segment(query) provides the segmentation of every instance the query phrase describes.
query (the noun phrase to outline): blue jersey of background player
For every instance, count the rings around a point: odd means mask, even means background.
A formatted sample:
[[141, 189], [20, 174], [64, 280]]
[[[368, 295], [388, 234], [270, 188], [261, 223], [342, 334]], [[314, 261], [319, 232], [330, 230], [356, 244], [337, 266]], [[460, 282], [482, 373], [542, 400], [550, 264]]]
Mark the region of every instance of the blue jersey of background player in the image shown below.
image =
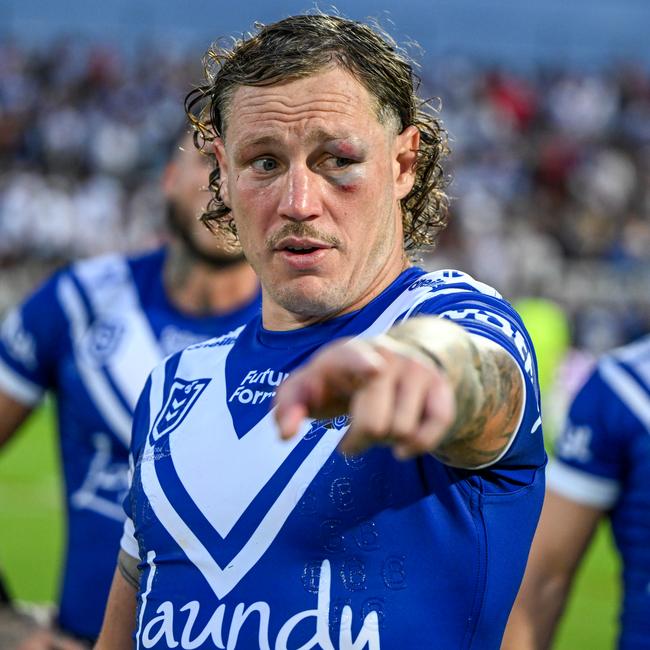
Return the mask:
[[81, 261], [57, 273], [4, 319], [0, 337], [0, 442], [8, 439], [31, 409], [38, 404], [45, 391], [55, 392], [67, 508], [67, 544], [59, 601], [58, 624], [63, 630], [80, 637], [95, 639], [99, 632], [124, 518], [121, 504], [127, 489], [128, 455], [132, 416], [137, 398], [151, 369], [166, 356], [191, 343], [236, 329], [259, 312], [259, 292], [256, 277], [239, 252], [229, 252], [198, 220], [208, 180], [208, 162], [195, 150], [190, 136], [185, 136], [165, 172], [163, 183], [172, 235], [166, 248], [134, 258], [115, 255]]
[[391, 44], [367, 26], [330, 15], [295, 16], [260, 30], [209, 64], [207, 85], [193, 95], [207, 102], [196, 125], [215, 146], [213, 218], [228, 223], [233, 218], [243, 248], [263, 287], [262, 316], [237, 332], [190, 348], [153, 371], [134, 418], [133, 473], [123, 547], [97, 649], [109, 650], [137, 647], [377, 650], [381, 648], [497, 648], [523, 570], [542, 501], [544, 462], [535, 365], [531, 345], [517, 316], [495, 291], [456, 271], [429, 274], [409, 264], [404, 245], [431, 242], [444, 222], [444, 177], [439, 163], [446, 152], [444, 129], [415, 97], [411, 66]]
[[549, 469], [547, 495], [521, 592], [509, 626], [509, 648], [520, 650], [548, 648], [565, 603], [574, 573], [586, 550], [599, 520], [606, 516], [610, 518], [614, 538], [623, 563], [623, 600], [621, 610], [619, 648], [627, 650], [637, 650], [650, 647], [650, 460], [650, 336], [604, 356], [573, 401], [565, 428], [556, 445], [556, 456]]

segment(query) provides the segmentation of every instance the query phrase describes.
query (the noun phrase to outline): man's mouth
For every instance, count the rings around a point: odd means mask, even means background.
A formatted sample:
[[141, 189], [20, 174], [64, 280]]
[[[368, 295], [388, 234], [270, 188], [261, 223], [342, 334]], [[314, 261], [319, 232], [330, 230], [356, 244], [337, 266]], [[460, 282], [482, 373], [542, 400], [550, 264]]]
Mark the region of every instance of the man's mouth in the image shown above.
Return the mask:
[[297, 254], [307, 254], [320, 249], [317, 247], [304, 247], [288, 246], [282, 250], [286, 250], [289, 252]]
[[317, 250], [327, 249], [332, 248], [332, 245], [315, 239], [307, 238], [288, 237], [283, 239], [275, 246], [275, 250], [280, 251], [287, 251], [296, 254], [307, 254], [312, 253]]
[[274, 250], [282, 255], [286, 261], [297, 269], [304, 270], [319, 263], [330, 249], [334, 249], [333, 245], [313, 238], [286, 237], [279, 241]]

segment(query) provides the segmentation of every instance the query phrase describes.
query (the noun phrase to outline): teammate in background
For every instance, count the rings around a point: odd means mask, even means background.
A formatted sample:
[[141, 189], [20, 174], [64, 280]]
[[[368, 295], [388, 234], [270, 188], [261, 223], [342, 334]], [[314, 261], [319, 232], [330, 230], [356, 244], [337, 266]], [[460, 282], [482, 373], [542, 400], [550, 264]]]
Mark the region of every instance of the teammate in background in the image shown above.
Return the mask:
[[623, 563], [623, 600], [620, 618], [619, 649], [628, 650], [650, 647], [650, 449], [650, 336], [602, 357], [595, 369], [572, 403], [567, 423], [556, 445], [556, 456], [548, 471], [548, 491], [521, 590], [511, 615], [503, 646], [504, 650], [540, 650], [549, 648], [559, 619], [563, 611], [575, 572], [588, 547], [599, 521], [606, 516], [611, 520], [613, 535]]
[[542, 502], [545, 465], [533, 351], [520, 319], [496, 291], [455, 270], [429, 273], [410, 265], [404, 248], [432, 242], [446, 220], [442, 161], [447, 149], [441, 122], [415, 97], [412, 67], [395, 46], [370, 27], [335, 16], [294, 16], [261, 29], [228, 52], [212, 51], [206, 84], [187, 99], [206, 101], [196, 126], [214, 144], [217, 163], [211, 182], [216, 193], [207, 216], [227, 226], [233, 218], [243, 249], [263, 283], [262, 315], [232, 335], [187, 348], [153, 371], [136, 410], [132, 442], [134, 469], [121, 557], [97, 648], [115, 650], [132, 647], [153, 648], [305, 649], [452, 648], [497, 649], [521, 578]]
[[135, 258], [113, 255], [82, 261], [56, 274], [5, 319], [0, 336], [0, 443], [6, 442], [49, 389], [56, 395], [67, 512], [67, 544], [56, 626], [76, 638], [90, 640], [97, 638], [111, 581], [124, 518], [122, 502], [128, 488], [128, 449], [134, 405], [150, 370], [166, 356], [191, 343], [234, 330], [260, 312], [258, 280], [239, 250], [230, 250], [197, 220], [204, 207], [209, 173], [208, 159], [197, 152], [188, 133], [164, 172], [163, 185], [172, 235], [165, 248]]

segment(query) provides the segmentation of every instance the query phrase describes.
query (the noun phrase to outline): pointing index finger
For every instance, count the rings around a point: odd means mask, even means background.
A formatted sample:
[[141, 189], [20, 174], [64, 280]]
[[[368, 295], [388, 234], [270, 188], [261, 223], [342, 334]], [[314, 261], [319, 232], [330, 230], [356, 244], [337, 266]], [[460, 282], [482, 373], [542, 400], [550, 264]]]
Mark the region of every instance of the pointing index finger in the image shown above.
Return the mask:
[[345, 412], [349, 399], [368, 378], [376, 374], [385, 362], [383, 358], [366, 341], [355, 340], [336, 344], [324, 349], [303, 367], [291, 375], [279, 388], [275, 398], [276, 410], [275, 416], [280, 430], [281, 437], [287, 439], [296, 434], [303, 419], [308, 416], [323, 417]]

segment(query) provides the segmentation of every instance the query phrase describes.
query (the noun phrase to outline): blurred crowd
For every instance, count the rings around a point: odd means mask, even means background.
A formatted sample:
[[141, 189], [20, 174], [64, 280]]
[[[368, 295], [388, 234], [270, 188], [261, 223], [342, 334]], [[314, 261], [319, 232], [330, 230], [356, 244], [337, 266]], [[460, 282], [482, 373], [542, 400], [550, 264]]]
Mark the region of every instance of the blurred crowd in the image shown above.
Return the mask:
[[500, 69], [482, 69], [462, 61], [445, 61], [424, 70], [425, 87], [442, 98], [442, 114], [453, 139], [453, 217], [439, 252], [453, 263], [499, 288], [507, 297], [537, 296], [553, 299], [565, 309], [573, 326], [574, 342], [595, 354], [650, 330], [650, 73], [630, 63], [595, 72], [556, 68], [541, 68], [517, 73]]
[[[477, 275], [513, 300], [525, 296], [549, 297], [563, 307], [573, 327], [574, 343], [596, 353], [650, 330], [650, 73], [629, 64], [598, 72], [543, 68], [518, 72], [483, 67], [463, 60], [425, 61], [421, 70], [423, 93], [439, 99], [452, 144], [452, 218], [437, 250], [422, 257], [424, 265], [457, 267]], [[66, 261], [111, 250], [133, 250], [152, 246], [164, 235], [164, 213], [158, 188], [159, 174], [183, 119], [182, 98], [200, 76], [200, 52], [181, 54], [158, 47], [127, 55], [118, 46], [92, 45], [65, 39], [36, 48], [0, 41], [0, 313], [19, 298], [45, 273]]]
[[14, 42], [0, 42], [0, 313], [30, 289], [43, 275], [70, 260], [115, 250], [134, 250], [151, 247], [160, 239], [165, 228], [158, 176], [184, 120], [182, 101], [200, 71], [199, 59], [157, 49], [126, 58], [119, 47], [90, 46], [73, 39], [63, 39], [46, 47], [26, 48]]

